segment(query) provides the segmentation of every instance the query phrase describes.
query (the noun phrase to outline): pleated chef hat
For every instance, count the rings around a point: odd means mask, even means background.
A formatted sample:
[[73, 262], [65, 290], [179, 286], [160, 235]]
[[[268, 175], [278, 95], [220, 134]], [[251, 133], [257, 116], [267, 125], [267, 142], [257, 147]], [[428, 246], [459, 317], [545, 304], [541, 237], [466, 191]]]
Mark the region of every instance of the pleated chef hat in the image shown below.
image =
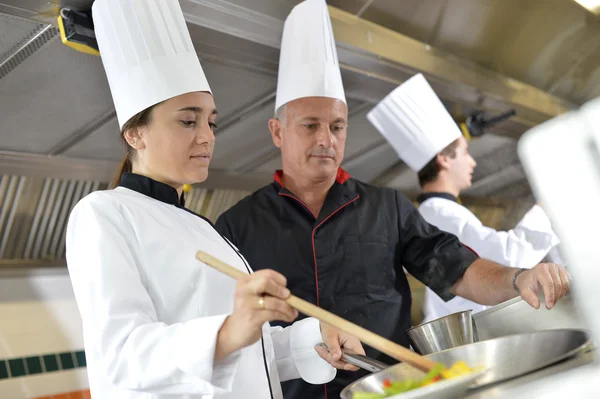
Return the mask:
[[326, 97], [338, 99], [346, 103], [345, 95], [338, 60], [336, 46], [333, 34], [328, 10], [325, 0], [306, 0], [294, 7], [285, 21], [281, 45], [276, 100], [275, 110], [293, 100], [306, 97]]
[[440, 152], [462, 134], [459, 128], [422, 74], [417, 74], [398, 87], [388, 95], [372, 110], [367, 114], [367, 118], [388, 141], [403, 161], [414, 171], [418, 172]]
[[157, 103], [182, 94], [199, 91], [211, 91], [190, 37], [181, 8], [178, 0], [96, 0], [93, 4], [92, 10], [95, 33], [104, 67], [108, 80], [120, 127], [136, 114]]

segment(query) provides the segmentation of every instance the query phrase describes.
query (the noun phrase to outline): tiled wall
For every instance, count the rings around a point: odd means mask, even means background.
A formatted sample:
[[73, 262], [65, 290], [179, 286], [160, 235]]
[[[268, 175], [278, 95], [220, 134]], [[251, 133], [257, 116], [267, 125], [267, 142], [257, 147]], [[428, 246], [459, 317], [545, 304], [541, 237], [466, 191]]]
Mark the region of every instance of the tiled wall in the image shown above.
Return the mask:
[[73, 393], [87, 390], [88, 386], [83, 345], [81, 322], [68, 275], [65, 270], [27, 276], [0, 278], [0, 399], [28, 399], [60, 394], [81, 395]]
[[77, 368], [86, 368], [86, 363], [85, 354], [82, 349], [81, 351], [56, 353], [29, 356], [16, 358], [0, 359], [0, 380], [11, 378], [15, 378], [34, 375], [44, 373], [50, 373], [65, 370], [69, 370]]

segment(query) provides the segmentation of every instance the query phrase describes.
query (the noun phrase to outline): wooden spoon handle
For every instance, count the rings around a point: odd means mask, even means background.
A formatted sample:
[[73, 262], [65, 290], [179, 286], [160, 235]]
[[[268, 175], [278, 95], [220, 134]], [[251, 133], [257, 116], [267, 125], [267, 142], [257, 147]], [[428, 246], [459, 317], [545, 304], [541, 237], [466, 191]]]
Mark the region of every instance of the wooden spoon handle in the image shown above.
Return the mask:
[[[405, 362], [416, 368], [427, 372], [437, 363], [364, 328], [310, 303], [298, 297], [292, 295], [286, 300], [289, 305], [306, 315], [317, 319], [354, 336], [362, 342], [399, 361]], [[247, 275], [247, 274], [202, 251], [199, 251], [195, 254], [197, 259], [211, 267], [235, 279], [239, 279]]]

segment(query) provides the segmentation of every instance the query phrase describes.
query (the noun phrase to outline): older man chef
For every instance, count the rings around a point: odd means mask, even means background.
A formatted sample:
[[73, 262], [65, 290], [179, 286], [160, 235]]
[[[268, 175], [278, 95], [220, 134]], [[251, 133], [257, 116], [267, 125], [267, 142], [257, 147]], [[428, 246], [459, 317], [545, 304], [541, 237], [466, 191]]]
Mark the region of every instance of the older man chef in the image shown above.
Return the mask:
[[[398, 191], [369, 185], [351, 178], [340, 166], [343, 159], [348, 119], [348, 111], [327, 7], [324, 0], [307, 0], [296, 6], [285, 22], [280, 59], [276, 104], [276, 117], [268, 121], [273, 141], [281, 151], [283, 169], [275, 173], [273, 182], [241, 201], [218, 219], [217, 229], [234, 243], [256, 267], [274, 268], [286, 276], [292, 293], [408, 347], [405, 331], [410, 327], [411, 294], [402, 265], [446, 300], [458, 295], [486, 304], [496, 304], [521, 293], [533, 306], [540, 305], [534, 290], [543, 285], [549, 307], [561, 297], [568, 286], [567, 278], [548, 265], [542, 265], [518, 275], [514, 286], [513, 279], [518, 271], [478, 257], [454, 236], [428, 224], [408, 199]], [[339, 371], [335, 381], [319, 387], [296, 381], [283, 383], [285, 398], [336, 398], [344, 387], [362, 374]], [[368, 355], [387, 360], [376, 351], [367, 348]]]
[[[472, 174], [476, 164], [468, 151], [468, 143], [440, 100], [422, 74], [417, 74], [394, 90], [366, 116], [396, 150], [400, 158], [413, 170], [417, 172], [423, 192], [418, 198], [420, 212], [426, 221], [445, 231], [456, 235], [462, 243], [470, 247], [481, 257], [504, 265], [530, 268], [536, 265], [559, 244], [559, 239], [554, 233], [547, 215], [540, 206], [535, 205], [511, 231], [497, 231], [484, 225], [472, 212], [458, 202], [459, 193], [471, 185]], [[461, 297], [445, 301], [433, 291], [426, 288], [424, 312], [426, 321], [464, 310], [471, 309], [477, 312], [489, 307]]]

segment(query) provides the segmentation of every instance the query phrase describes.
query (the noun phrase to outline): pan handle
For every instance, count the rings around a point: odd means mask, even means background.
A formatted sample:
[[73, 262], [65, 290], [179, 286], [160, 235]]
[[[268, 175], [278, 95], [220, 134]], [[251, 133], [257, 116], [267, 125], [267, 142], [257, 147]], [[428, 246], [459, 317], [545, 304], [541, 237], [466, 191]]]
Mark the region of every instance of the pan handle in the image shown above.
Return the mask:
[[[374, 373], [382, 370], [390, 366], [385, 363], [376, 360], [368, 357], [364, 355], [356, 354], [347, 351], [343, 351], [342, 354], [341, 361], [348, 363]], [[328, 349], [324, 343], [318, 344], [326, 349]]]

